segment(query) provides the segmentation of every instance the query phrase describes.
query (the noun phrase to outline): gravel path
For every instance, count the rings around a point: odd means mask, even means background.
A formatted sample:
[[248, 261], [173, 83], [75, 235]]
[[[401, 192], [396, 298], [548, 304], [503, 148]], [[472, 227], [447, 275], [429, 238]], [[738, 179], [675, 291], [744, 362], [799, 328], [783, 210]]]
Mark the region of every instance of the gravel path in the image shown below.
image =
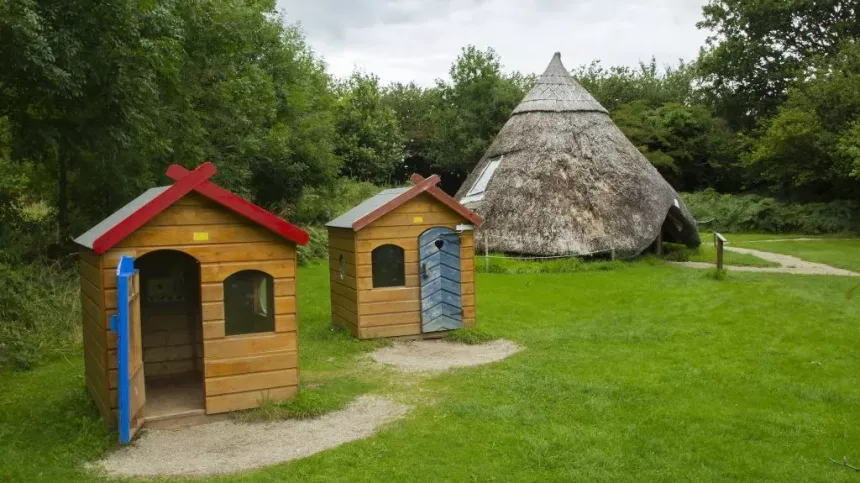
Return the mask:
[[404, 342], [395, 341], [392, 346], [379, 349], [370, 354], [377, 363], [392, 365], [405, 372], [432, 372], [443, 371], [453, 368], [479, 365], [501, 360], [523, 349], [513, 342], [505, 340], [498, 340], [478, 345], [470, 345], [442, 340], [420, 340]]
[[111, 476], [136, 476], [140, 477], [209, 475], [230, 473], [258, 468], [308, 456], [344, 443], [370, 437], [383, 424], [404, 417], [411, 407], [376, 396], [360, 396], [343, 410], [310, 420], [293, 420], [264, 423], [242, 423], [229, 420], [175, 430], [148, 430], [131, 446], [116, 451], [94, 465], [103, 469]]
[[[818, 275], [860, 276], [860, 273], [842, 269], [819, 263], [809, 262], [793, 256], [740, 247], [724, 246], [725, 250], [754, 256], [780, 264], [780, 267], [758, 267], [736, 266], [726, 266], [733, 271], [758, 272], [769, 273], [788, 273], [793, 274]], [[714, 264], [699, 262], [680, 262], [679, 265], [695, 268], [713, 268]]]

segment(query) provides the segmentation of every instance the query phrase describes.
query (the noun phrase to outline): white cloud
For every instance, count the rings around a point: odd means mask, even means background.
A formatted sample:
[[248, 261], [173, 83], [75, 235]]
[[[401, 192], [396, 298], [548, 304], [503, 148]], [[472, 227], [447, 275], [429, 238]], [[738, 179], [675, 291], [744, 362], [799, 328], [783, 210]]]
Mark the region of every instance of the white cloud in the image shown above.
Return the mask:
[[675, 63], [678, 58], [693, 60], [707, 34], [696, 29], [695, 24], [701, 17], [701, 0], [541, 0], [519, 1], [489, 0], [398, 0], [278, 0], [278, 6], [289, 22], [301, 22], [312, 47], [327, 60], [332, 74], [346, 77], [355, 67], [379, 75], [384, 82], [413, 80], [424, 85], [432, 85], [435, 78], [447, 78], [449, 68], [463, 46], [473, 44], [480, 48], [492, 47], [499, 53], [506, 70], [540, 74], [555, 51], [560, 51], [565, 64], [569, 69], [598, 58], [606, 65], [635, 65], [655, 55], [659, 63]]

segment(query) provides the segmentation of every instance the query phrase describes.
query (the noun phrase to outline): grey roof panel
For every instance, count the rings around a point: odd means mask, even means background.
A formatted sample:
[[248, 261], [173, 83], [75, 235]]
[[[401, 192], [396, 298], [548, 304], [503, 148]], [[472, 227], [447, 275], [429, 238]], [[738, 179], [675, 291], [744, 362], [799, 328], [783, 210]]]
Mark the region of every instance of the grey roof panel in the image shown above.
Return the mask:
[[410, 188], [399, 188], [387, 189], [369, 198], [353, 208], [337, 217], [326, 224], [327, 227], [342, 228], [351, 228], [354, 223], [381, 206], [409, 190]]
[[560, 112], [596, 112], [609, 113], [604, 107], [573, 78], [561, 62], [560, 54], [556, 53], [545, 71], [537, 80], [533, 88], [513, 111], [513, 114], [541, 111]]
[[93, 248], [93, 244], [98, 238], [123, 221], [147, 203], [162, 193], [170, 187], [168, 186], [152, 188], [148, 190], [84, 233], [74, 240], [78, 244], [91, 249]]

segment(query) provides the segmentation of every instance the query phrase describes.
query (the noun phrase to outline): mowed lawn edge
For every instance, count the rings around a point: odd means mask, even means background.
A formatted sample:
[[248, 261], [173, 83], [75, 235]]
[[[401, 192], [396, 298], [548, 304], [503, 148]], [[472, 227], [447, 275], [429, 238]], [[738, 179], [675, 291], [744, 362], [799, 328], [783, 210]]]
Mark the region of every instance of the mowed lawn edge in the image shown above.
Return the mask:
[[[426, 377], [415, 389], [416, 409], [403, 421], [392, 423], [375, 436], [303, 459], [251, 472], [214, 478], [223, 481], [374, 481], [379, 479], [508, 481], [561, 480], [615, 481], [676, 480], [849, 481], [857, 476], [828, 462], [829, 457], [860, 461], [858, 357], [855, 347], [860, 301], [844, 297], [851, 281], [841, 277], [733, 273], [718, 282], [693, 269], [637, 261], [609, 271], [531, 275], [477, 274], [478, 325], [481, 329], [524, 345], [524, 351], [498, 363]], [[84, 392], [81, 359], [60, 360], [28, 373], [0, 375], [0, 476], [13, 480], [87, 481], [98, 477], [80, 466], [112, 448], [114, 435], [100, 423]], [[329, 378], [354, 379], [363, 392], [386, 387], [373, 376], [352, 369], [363, 354], [381, 344], [357, 342], [329, 326], [326, 265], [320, 264], [300, 269], [299, 302], [303, 378], [321, 382]]]

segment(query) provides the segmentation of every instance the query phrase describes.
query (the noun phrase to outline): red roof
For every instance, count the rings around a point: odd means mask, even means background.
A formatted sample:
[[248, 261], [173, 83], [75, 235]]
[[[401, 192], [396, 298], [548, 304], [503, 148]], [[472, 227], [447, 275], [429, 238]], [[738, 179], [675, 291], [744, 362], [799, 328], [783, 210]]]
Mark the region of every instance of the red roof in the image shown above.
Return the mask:
[[207, 162], [191, 171], [177, 165], [170, 166], [166, 175], [176, 182], [168, 187], [150, 190], [78, 238], [77, 242], [92, 249], [98, 254], [103, 254], [181, 198], [193, 191], [297, 244], [305, 245], [310, 238], [307, 233], [294, 225], [207, 180], [218, 171], [211, 163]]
[[482, 220], [477, 214], [470, 210], [440, 189], [437, 185], [440, 181], [439, 175], [433, 175], [426, 179], [416, 173], [411, 176], [410, 180], [414, 183], [413, 187], [358, 219], [352, 225], [353, 230], [358, 231], [422, 193], [426, 193], [441, 202], [476, 226], [480, 226]]

